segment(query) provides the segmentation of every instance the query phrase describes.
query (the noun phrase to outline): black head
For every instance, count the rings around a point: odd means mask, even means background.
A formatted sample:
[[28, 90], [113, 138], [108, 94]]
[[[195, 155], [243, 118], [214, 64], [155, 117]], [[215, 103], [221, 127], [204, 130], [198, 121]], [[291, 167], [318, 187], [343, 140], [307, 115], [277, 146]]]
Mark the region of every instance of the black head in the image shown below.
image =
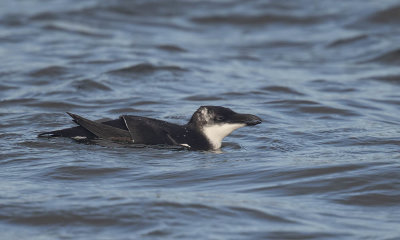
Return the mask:
[[232, 110], [231, 109], [219, 106], [201, 106], [193, 115], [189, 123], [198, 126], [217, 125], [229, 123], [232, 124], [241, 124], [249, 126], [260, 124], [263, 121], [259, 117], [249, 114], [243, 114], [237, 113]]

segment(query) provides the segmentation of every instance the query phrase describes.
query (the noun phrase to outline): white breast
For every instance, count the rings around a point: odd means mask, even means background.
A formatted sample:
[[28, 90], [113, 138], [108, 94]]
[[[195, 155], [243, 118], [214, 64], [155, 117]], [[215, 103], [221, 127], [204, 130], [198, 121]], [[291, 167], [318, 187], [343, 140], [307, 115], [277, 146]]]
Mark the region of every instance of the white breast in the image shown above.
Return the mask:
[[219, 149], [221, 146], [223, 138], [227, 136], [232, 132], [237, 129], [245, 126], [245, 124], [236, 124], [238, 123], [233, 124], [227, 123], [223, 123], [225, 124], [218, 124], [214, 125], [204, 126], [202, 130], [204, 135], [206, 136], [212, 145], [214, 150], [215, 149]]

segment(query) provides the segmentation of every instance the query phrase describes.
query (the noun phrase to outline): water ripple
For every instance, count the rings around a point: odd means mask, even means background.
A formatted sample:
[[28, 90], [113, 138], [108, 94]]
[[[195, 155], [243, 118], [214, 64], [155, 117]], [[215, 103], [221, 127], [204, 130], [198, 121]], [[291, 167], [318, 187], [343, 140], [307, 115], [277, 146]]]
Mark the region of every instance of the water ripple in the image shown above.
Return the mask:
[[187, 70], [178, 66], [156, 66], [151, 64], [145, 63], [141, 63], [128, 67], [126, 67], [110, 71], [107, 73], [120, 74], [146, 74], [158, 71], [165, 71], [176, 72], [185, 71]]

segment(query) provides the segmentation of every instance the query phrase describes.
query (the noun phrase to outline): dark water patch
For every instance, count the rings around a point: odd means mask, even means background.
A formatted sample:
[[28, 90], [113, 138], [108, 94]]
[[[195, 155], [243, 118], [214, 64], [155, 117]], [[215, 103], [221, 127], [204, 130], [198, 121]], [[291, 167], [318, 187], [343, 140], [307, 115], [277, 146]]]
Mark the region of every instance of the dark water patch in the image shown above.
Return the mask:
[[301, 93], [288, 87], [282, 86], [269, 86], [261, 88], [262, 90], [275, 93], [282, 93], [286, 94], [295, 95], [303, 96], [305, 95]]
[[349, 110], [338, 108], [331, 107], [327, 106], [317, 106], [313, 107], [311, 106], [309, 107], [299, 107], [298, 110], [303, 113], [312, 114], [328, 114], [344, 116], [361, 116], [357, 112]]
[[370, 105], [372, 104], [366, 104], [359, 101], [355, 99], [345, 99], [337, 101], [346, 106], [347, 106], [355, 108], [361, 110], [372, 110], [379, 111], [383, 109]]
[[138, 102], [133, 102], [132, 104], [133, 106], [137, 106], [152, 105], [159, 104], [162, 102], [152, 101], [136, 101]]
[[58, 76], [67, 74], [69, 71], [66, 67], [58, 66], [50, 66], [31, 72], [30, 75], [32, 77], [58, 77]]
[[45, 109], [56, 109], [60, 110], [62, 109], [63, 111], [67, 109], [81, 108], [86, 106], [65, 102], [53, 101], [34, 101], [32, 102], [27, 103], [24, 105], [31, 107], [35, 107]]
[[108, 4], [101, 6], [106, 10], [117, 14], [118, 15], [124, 15], [129, 17], [136, 16], [146, 16], [146, 14], [151, 13], [158, 17], [162, 16], [167, 17], [171, 17], [175, 16], [179, 11], [180, 13], [181, 6], [186, 6], [185, 2], [178, 2], [174, 1], [167, 4], [166, 2], [148, 2], [121, 2], [117, 4]]
[[371, 79], [376, 81], [388, 83], [396, 85], [400, 85], [400, 75], [388, 75], [386, 76], [378, 76], [370, 78], [367, 79]]
[[[0, 138], [5, 139], [14, 139], [20, 136], [19, 134], [13, 133], [0, 133]], [[1, 124], [0, 126], [2, 126]]]
[[[339, 165], [304, 168], [297, 168], [292, 170], [278, 171], [280, 172], [271, 171], [270, 173], [256, 174], [254, 177], [260, 181], [264, 178], [268, 179], [268, 183], [261, 187], [252, 187], [242, 191], [247, 193], [254, 192], [254, 193], [275, 194], [286, 196], [288, 195], [293, 196], [307, 195], [311, 193], [314, 195], [337, 194], [340, 192], [351, 192], [360, 190], [364, 186], [369, 184], [370, 180], [368, 177], [358, 177], [363, 174], [368, 174], [367, 169], [371, 169], [374, 165], [379, 166], [384, 164], [371, 164], [371, 166], [360, 164], [347, 164], [345, 165]], [[252, 180], [256, 183], [259, 181]]]
[[400, 138], [396, 138], [395, 136], [391, 137], [377, 137], [365, 136], [363, 137], [355, 137], [343, 138], [338, 140], [332, 141], [327, 141], [322, 144], [341, 146], [345, 147], [348, 146], [387, 146], [385, 147], [394, 146], [392, 147], [400, 146]]
[[327, 87], [323, 88], [320, 88], [319, 91], [326, 92], [342, 93], [353, 92], [357, 91], [357, 89], [356, 88], [346, 87]]
[[188, 51], [183, 48], [175, 45], [160, 45], [156, 47], [158, 48], [165, 51], [172, 52], [186, 52]]
[[372, 103], [376, 102], [374, 103], [380, 103], [384, 105], [393, 105], [397, 107], [400, 106], [400, 100], [396, 100], [388, 99], [387, 100], [381, 99], [366, 99], [372, 102]]
[[11, 27], [18, 27], [22, 26], [27, 23], [27, 19], [24, 15], [20, 14], [6, 14], [3, 16], [1, 16], [0, 25], [3, 25]]
[[11, 107], [16, 105], [21, 104], [20, 106], [25, 104], [29, 104], [29, 103], [37, 101], [37, 99], [33, 98], [19, 98], [17, 99], [8, 99], [0, 100], [0, 106], [5, 107]]
[[114, 60], [92, 60], [86, 61], [74, 62], [77, 63], [86, 64], [101, 65], [111, 64], [116, 62], [115, 58]]
[[297, 182], [288, 182], [287, 184], [283, 183], [278, 186], [265, 187], [251, 190], [257, 192], [273, 192], [276, 194], [286, 196], [298, 196], [311, 194], [315, 195], [336, 194], [343, 192], [347, 192], [356, 191], [362, 186], [370, 182], [360, 178], [350, 177], [340, 177], [338, 176], [328, 180], [324, 178], [307, 179], [297, 180]]
[[282, 40], [278, 41], [269, 41], [264, 43], [253, 45], [253, 47], [260, 48], [258, 47], [263, 47], [280, 48], [280, 47], [284, 48], [289, 47], [287, 48], [298, 47], [307, 47], [311, 45], [310, 43], [301, 41], [293, 41], [285, 40]]
[[329, 92], [342, 93], [355, 92], [359, 90], [356, 88], [348, 87], [350, 88], [332, 88], [320, 89], [323, 91]]
[[[87, 208], [73, 211], [60, 210], [54, 209], [34, 209], [26, 209], [26, 206], [24, 212], [16, 211], [12, 212], [13, 208], [9, 207], [3, 207], [2, 212], [0, 215], [0, 219], [5, 220], [9, 222], [26, 225], [36, 226], [49, 225], [79, 225], [104, 226], [119, 225], [123, 225], [126, 220], [123, 218], [123, 214], [121, 214], [120, 218], [113, 216], [108, 216], [101, 212], [101, 210], [91, 210]], [[130, 217], [138, 217], [132, 214], [131, 213]]]
[[105, 84], [89, 79], [83, 79], [85, 80], [74, 81], [72, 85], [79, 91], [94, 91], [98, 90], [105, 91], [112, 91], [112, 89]]
[[349, 110], [345, 109], [332, 107], [328, 106], [323, 106], [320, 104], [312, 101], [304, 100], [276, 100], [272, 101], [266, 102], [266, 104], [271, 105], [278, 109], [286, 110], [291, 109], [290, 114], [300, 114], [298, 113], [305, 114], [333, 115], [346, 116], [346, 117], [353, 116], [359, 116], [360, 114], [354, 111]]
[[386, 114], [388, 113], [382, 112], [384, 113], [377, 113], [374, 115], [378, 118], [376, 120], [379, 122], [386, 124], [391, 125], [395, 127], [399, 126], [400, 124], [400, 120], [397, 116], [393, 116]]
[[388, 52], [382, 54], [369, 60], [367, 60], [360, 63], [367, 63], [372, 62], [386, 64], [392, 64], [396, 65], [400, 64], [400, 49], [395, 49]]
[[9, 77], [16, 74], [16, 72], [7, 70], [2, 70], [0, 73], [0, 78], [4, 78]]
[[101, 168], [97, 167], [79, 166], [61, 166], [63, 167], [58, 167], [54, 169], [49, 170], [46, 174], [45, 172], [45, 177], [49, 177], [53, 179], [64, 180], [69, 180], [84, 179], [98, 177], [103, 177], [106, 175], [115, 174], [120, 173], [126, 170], [125, 168], [107, 168], [103, 167]]
[[139, 113], [144, 111], [142, 110], [134, 108], [126, 107], [124, 108], [120, 108], [109, 110], [108, 112], [113, 114], [117, 114], [132, 113]]
[[[101, 98], [97, 98], [79, 99], [86, 104], [101, 106], [104, 108], [106, 106], [116, 107], [122, 104], [125, 106], [129, 106], [132, 102], [136, 101], [142, 98], [138, 98], [129, 94], [125, 94], [127, 95], [118, 95], [112, 98], [105, 98], [99, 97]], [[113, 84], [112, 86], [114, 90], [115, 85]], [[74, 94], [78, 93], [76, 90]], [[73, 99], [74, 102], [77, 99]]]
[[344, 238], [342, 239], [351, 238], [351, 234], [337, 233], [329, 233], [322, 231], [311, 232], [311, 233], [295, 231], [271, 231], [269, 232], [264, 234], [260, 236], [257, 236], [266, 239], [277, 239], [275, 240], [284, 239], [296, 239], [300, 240], [302, 239], [306, 240], [313, 239], [337, 239]]
[[249, 94], [250, 93], [242, 92], [227, 92], [220, 95], [231, 96], [245, 96]]
[[345, 46], [350, 44], [354, 44], [362, 40], [364, 40], [368, 38], [368, 35], [360, 34], [362, 35], [358, 35], [351, 37], [340, 39], [335, 40], [327, 45], [327, 46], [331, 48], [332, 47], [340, 47]]
[[367, 20], [368, 21], [381, 24], [400, 24], [400, 6], [393, 6], [389, 8], [382, 11], [377, 12], [368, 17]]
[[13, 86], [3, 84], [0, 83], [0, 91], [14, 90], [19, 88], [15, 86]]
[[319, 103], [314, 101], [306, 100], [297, 100], [293, 99], [293, 100], [288, 99], [286, 100], [275, 100], [267, 102], [265, 103], [268, 104], [274, 105], [286, 108], [294, 107], [307, 106], [315, 106], [319, 105]]
[[235, 215], [238, 215], [239, 218], [245, 218], [258, 219], [264, 221], [268, 221], [284, 223], [297, 223], [294, 221], [290, 220], [287, 218], [273, 214], [267, 213], [266, 212], [259, 209], [254, 208], [250, 208], [240, 207], [235, 206], [233, 207], [229, 207], [229, 209], [235, 212]]
[[213, 96], [197, 95], [192, 95], [194, 96], [190, 96], [183, 98], [183, 100], [192, 101], [219, 101], [224, 99], [219, 97]]
[[157, 66], [147, 63], [141, 63], [139, 64], [124, 68], [122, 68], [110, 71], [107, 73], [115, 74], [119, 74], [123, 75], [130, 74], [147, 74], [152, 73], [157, 71], [161, 71], [178, 72], [187, 71], [187, 70], [178, 66]]
[[[345, 172], [354, 171], [358, 171], [369, 167], [371, 167], [365, 164], [345, 164], [341, 165], [335, 165], [318, 167], [302, 168], [301, 167], [296, 169], [290, 170], [285, 171], [285, 174], [279, 178], [282, 179], [295, 179], [312, 177], [330, 175], [337, 174], [341, 174]], [[381, 164], [376, 164], [379, 165], [383, 165]]]
[[195, 17], [191, 19], [194, 23], [203, 24], [217, 24], [240, 25], [254, 25], [277, 24], [302, 25], [307, 25], [311, 24], [320, 23], [321, 21], [325, 21], [328, 17], [326, 16], [322, 17], [314, 16], [307, 16], [303, 17], [295, 16], [275, 15], [269, 14], [271, 15], [253, 15], [231, 14], [225, 15], [217, 15], [211, 16]]
[[330, 80], [318, 79], [316, 80], [312, 80], [307, 83], [310, 87], [315, 88], [319, 91], [323, 92], [332, 93], [343, 93], [354, 92], [358, 90], [350, 84], [346, 84]]
[[42, 13], [35, 14], [29, 18], [30, 20], [35, 21], [42, 21], [55, 20], [59, 18], [59, 15], [55, 13], [49, 12], [40, 12]]
[[288, 106], [297, 105], [309, 105], [313, 106], [315, 105], [319, 105], [319, 103], [317, 102], [312, 101], [308, 100], [300, 100], [288, 99], [286, 100], [276, 100], [268, 102], [266, 103], [271, 104], [280, 104]]
[[[32, 141], [33, 140], [28, 140], [26, 141], [18, 142], [17, 145], [22, 147], [26, 150], [28, 148], [37, 149], [48, 148], [51, 143], [44, 143], [36, 140]], [[32, 135], [35, 133], [31, 133]]]
[[351, 194], [351, 195], [347, 197], [343, 197], [342, 199], [337, 199], [336, 202], [339, 203], [346, 205], [367, 206], [371, 207], [378, 206], [387, 206], [385, 207], [399, 206], [400, 204], [399, 205], [400, 194], [392, 193], [385, 193], [374, 192], [370, 193], [359, 193]]

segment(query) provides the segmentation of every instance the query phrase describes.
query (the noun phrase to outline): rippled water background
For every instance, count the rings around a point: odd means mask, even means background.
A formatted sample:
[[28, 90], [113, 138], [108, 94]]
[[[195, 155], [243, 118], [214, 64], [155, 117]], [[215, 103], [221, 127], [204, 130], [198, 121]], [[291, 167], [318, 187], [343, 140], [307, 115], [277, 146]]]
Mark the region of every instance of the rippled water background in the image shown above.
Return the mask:
[[[1, 0], [0, 9], [0, 239], [400, 239], [400, 4], [397, 0], [377, 1], [356, 0], [352, 1], [244, 1], [236, 0], [214, 1], [77, 1]], [[69, 139], [37, 139], [38, 132], [74, 126], [65, 112], [69, 111], [93, 119], [117, 117], [122, 114], [132, 114], [158, 118], [183, 124], [200, 105], [220, 105], [263, 117], [264, 123], [255, 127], [240, 129], [226, 139], [221, 153], [79, 144]]]

